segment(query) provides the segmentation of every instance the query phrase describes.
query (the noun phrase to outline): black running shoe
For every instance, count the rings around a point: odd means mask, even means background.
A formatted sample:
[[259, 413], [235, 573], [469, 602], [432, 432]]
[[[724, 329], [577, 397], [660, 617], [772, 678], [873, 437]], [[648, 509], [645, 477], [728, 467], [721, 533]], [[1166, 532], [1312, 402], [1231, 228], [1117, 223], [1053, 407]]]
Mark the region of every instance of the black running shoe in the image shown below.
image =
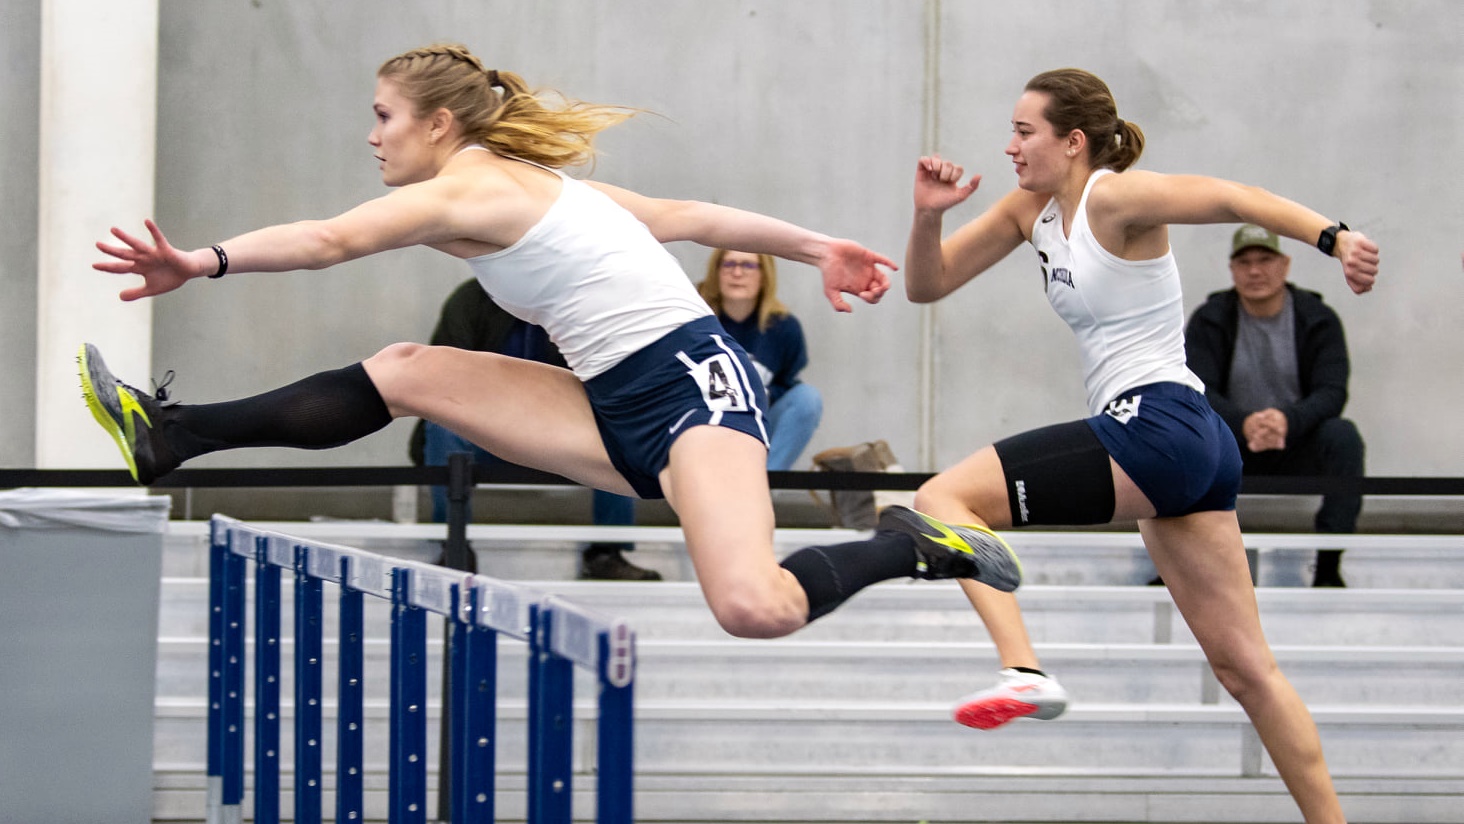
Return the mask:
[[1008, 545], [992, 531], [980, 525], [950, 525], [905, 507], [897, 505], [886, 507], [881, 513], [876, 529], [900, 532], [913, 537], [917, 555], [917, 571], [913, 577], [929, 580], [960, 578], [972, 579], [1004, 592], [1014, 591], [1021, 583], [1022, 573], [1020, 561]]
[[116, 442], [133, 477], [139, 484], [148, 485], [158, 477], [172, 471], [179, 463], [165, 444], [159, 430], [163, 421], [164, 409], [160, 401], [166, 400], [165, 390], [159, 387], [156, 397], [121, 382], [109, 371], [95, 346], [85, 343], [78, 356], [79, 372], [84, 399], [96, 420]]

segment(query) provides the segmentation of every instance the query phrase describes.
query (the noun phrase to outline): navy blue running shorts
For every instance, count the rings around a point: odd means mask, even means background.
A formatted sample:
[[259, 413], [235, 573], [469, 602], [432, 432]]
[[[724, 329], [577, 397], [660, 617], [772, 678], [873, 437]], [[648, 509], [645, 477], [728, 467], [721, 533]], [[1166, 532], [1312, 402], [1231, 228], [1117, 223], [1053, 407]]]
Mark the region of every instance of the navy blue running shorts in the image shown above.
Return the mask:
[[1233, 434], [1201, 393], [1182, 384], [1164, 381], [1127, 390], [1109, 404], [1103, 413], [1086, 420], [1111, 456], [1155, 506], [1159, 517], [1179, 516], [1203, 511], [1234, 510], [1241, 480], [1241, 456]]
[[611, 462], [642, 498], [664, 498], [658, 476], [668, 463], [670, 447], [676, 438], [697, 425], [715, 425], [742, 431], [768, 445], [766, 391], [748, 355], [713, 316], [704, 316], [679, 327], [584, 384]]

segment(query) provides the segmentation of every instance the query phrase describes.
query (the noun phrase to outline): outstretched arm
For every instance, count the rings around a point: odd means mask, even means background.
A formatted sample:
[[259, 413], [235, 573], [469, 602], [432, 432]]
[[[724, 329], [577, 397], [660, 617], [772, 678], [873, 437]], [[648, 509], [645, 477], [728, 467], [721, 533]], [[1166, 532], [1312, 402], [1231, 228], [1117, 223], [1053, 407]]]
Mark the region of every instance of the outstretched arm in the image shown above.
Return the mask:
[[[1252, 223], [1309, 245], [1316, 245], [1322, 231], [1336, 222], [1305, 206], [1261, 188], [1210, 177], [1131, 171], [1110, 176], [1095, 184], [1089, 203], [1090, 214], [1101, 210], [1107, 219], [1132, 230], [1164, 224]], [[1358, 231], [1341, 231], [1331, 254], [1340, 261], [1345, 279], [1354, 293], [1362, 294], [1371, 290], [1378, 274], [1379, 250], [1376, 244]]]
[[838, 312], [853, 311], [843, 294], [853, 294], [868, 303], [877, 303], [889, 287], [889, 276], [880, 267], [897, 268], [893, 262], [853, 241], [830, 237], [769, 216], [705, 202], [650, 198], [625, 189], [597, 182], [588, 182], [636, 216], [660, 242], [688, 240], [710, 247], [769, 254], [818, 267], [823, 275], [825, 296]]
[[144, 284], [123, 290], [119, 295], [125, 302], [166, 293], [197, 277], [216, 275], [227, 261], [227, 272], [276, 272], [303, 269], [319, 269], [389, 249], [453, 239], [465, 233], [453, 219], [450, 192], [431, 181], [397, 190], [328, 220], [311, 220], [265, 227], [218, 243], [222, 256], [209, 246], [187, 252], [174, 247], [153, 220], [144, 221], [150, 237], [139, 237], [115, 227], [110, 232], [121, 244], [98, 242], [95, 246], [113, 259], [94, 264], [95, 269], [109, 273], [141, 275]]

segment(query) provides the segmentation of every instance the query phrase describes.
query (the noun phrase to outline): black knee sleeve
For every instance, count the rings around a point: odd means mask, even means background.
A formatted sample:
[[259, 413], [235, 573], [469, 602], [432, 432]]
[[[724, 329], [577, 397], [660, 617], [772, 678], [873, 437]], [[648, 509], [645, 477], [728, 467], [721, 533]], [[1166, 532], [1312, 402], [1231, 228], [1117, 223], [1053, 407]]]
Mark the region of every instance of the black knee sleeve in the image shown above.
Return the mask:
[[1040, 428], [999, 441], [994, 446], [1004, 471], [1013, 526], [1054, 525], [1090, 525], [1108, 523], [1114, 518], [1116, 500], [1109, 455], [1089, 425], [1082, 420]]

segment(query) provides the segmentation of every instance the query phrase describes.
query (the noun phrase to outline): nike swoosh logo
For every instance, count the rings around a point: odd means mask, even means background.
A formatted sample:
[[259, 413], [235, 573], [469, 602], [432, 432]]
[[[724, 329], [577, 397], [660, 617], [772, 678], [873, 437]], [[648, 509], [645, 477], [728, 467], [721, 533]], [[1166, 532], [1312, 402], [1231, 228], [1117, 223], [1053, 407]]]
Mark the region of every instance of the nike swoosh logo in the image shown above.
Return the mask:
[[687, 418], [693, 414], [695, 410], [688, 410], [669, 428], [668, 432], [674, 435], [687, 419]]
[[125, 430], [125, 436], [129, 444], [136, 442], [136, 426], [134, 420], [134, 415], [141, 418], [145, 425], [152, 425], [144, 409], [134, 396], [123, 387], [119, 386], [116, 389], [124, 420]]
[[972, 549], [958, 536], [943, 524], [931, 521], [922, 517], [926, 525], [934, 529], [938, 534], [930, 537], [934, 542], [953, 550], [964, 554], [973, 555]]

